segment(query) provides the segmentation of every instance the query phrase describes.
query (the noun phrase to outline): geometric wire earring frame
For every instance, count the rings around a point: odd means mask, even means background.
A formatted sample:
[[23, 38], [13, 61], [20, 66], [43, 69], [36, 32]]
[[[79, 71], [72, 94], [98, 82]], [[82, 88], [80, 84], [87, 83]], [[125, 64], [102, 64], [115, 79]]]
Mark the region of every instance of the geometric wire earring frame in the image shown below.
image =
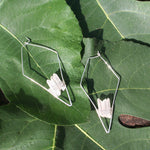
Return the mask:
[[[119, 86], [120, 82], [120, 78], [119, 76], [114, 70], [101, 55], [99, 51], [98, 51], [96, 56], [90, 57], [88, 58], [83, 72], [82, 75], [80, 83], [80, 86], [90, 101], [96, 111], [97, 114], [104, 129], [106, 133], [109, 133], [112, 125], [113, 112], [111, 115], [109, 125], [107, 130], [106, 128], [103, 121], [102, 120], [100, 113], [99, 108], [96, 107], [96, 106], [88, 94], [84, 88], [82, 84], [83, 82], [84, 75], [89, 62], [91, 60], [99, 57], [105, 64], [112, 73], [114, 74], [118, 81], [117, 80], [117, 84], [113, 98], [112, 105], [112, 113], [113, 111], [115, 102], [117, 93]], [[104, 108], [107, 113], [107, 109], [109, 108], [106, 107]], [[101, 107], [104, 105], [99, 104], [98, 107], [101, 105]], [[108, 103], [108, 98], [104, 103], [107, 101]], [[107, 106], [107, 103], [106, 104]]]
[[[72, 102], [70, 97], [69, 92], [66, 85], [64, 80], [62, 71], [60, 58], [58, 52], [50, 48], [44, 46], [31, 43], [31, 41], [28, 37], [27, 39], [27, 43], [26, 41], [23, 46], [21, 48], [21, 59], [22, 71], [22, 75], [43, 89], [52, 95], [58, 100], [66, 105], [70, 107], [71, 105], [72, 107]], [[24, 67], [23, 62], [24, 61], [23, 56], [23, 48], [27, 49], [26, 48], [27, 45], [34, 46], [34, 47], [43, 48], [56, 54], [57, 56], [58, 61], [59, 65], [60, 73], [62, 80], [62, 82], [59, 78], [55, 72], [53, 75], [52, 77], [51, 75], [51, 80], [47, 79], [47, 81], [46, 81], [49, 87], [49, 89], [45, 87], [33, 79], [26, 75], [25, 75], [24, 71]], [[60, 98], [59, 99], [59, 95], [57, 95], [55, 91], [61, 92], [61, 90], [66, 90], [67, 95], [69, 100], [69, 103], [66, 102]], [[31, 56], [29, 52], [28, 52], [30, 56]]]

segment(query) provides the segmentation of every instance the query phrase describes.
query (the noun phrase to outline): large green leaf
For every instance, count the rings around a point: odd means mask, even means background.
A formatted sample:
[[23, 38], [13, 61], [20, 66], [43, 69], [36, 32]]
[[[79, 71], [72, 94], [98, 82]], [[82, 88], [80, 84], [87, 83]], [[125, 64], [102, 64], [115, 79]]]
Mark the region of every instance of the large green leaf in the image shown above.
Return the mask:
[[75, 126], [65, 127], [66, 131], [65, 129], [66, 132], [64, 133], [66, 134], [64, 142], [64, 149], [67, 150], [71, 150], [69, 149], [74, 150], [101, 150], [101, 145], [100, 145], [95, 141], [92, 138], [86, 131], [84, 132], [85, 131], [81, 129], [80, 131], [80, 127], [77, 125]]
[[[0, 6], [0, 66], [0, 86], [7, 98], [9, 100], [13, 103], [18, 106], [23, 110], [32, 115], [48, 122], [62, 124], [71, 124], [79, 122], [82, 122], [86, 120], [89, 112], [89, 103], [86, 97], [80, 89], [79, 83], [81, 74], [83, 70], [82, 64], [80, 62], [80, 56], [82, 35], [77, 21], [74, 15], [64, 0], [59, 0], [47, 1], [43, 0], [35, 1], [37, 0], [32, 1], [28, 0], [24, 1], [16, 0], [10, 0], [6, 1], [1, 1]], [[33, 83], [22, 75], [21, 69], [21, 48], [26, 37], [30, 37], [33, 42], [47, 46], [52, 48], [58, 51], [66, 72], [65, 72], [68, 78], [67, 82], [69, 82], [72, 92], [71, 96], [73, 101], [73, 107], [68, 107], [57, 100], [52, 95], [45, 91], [40, 87]], [[51, 58], [50, 53], [45, 53], [44, 49], [37, 50], [37, 52], [35, 48], [35, 53], [33, 57], [35, 58], [35, 62], [34, 67], [39, 65], [42, 70], [46, 70], [47, 76], [49, 77], [48, 71], [53, 69], [58, 70], [59, 66], [55, 66], [50, 62]], [[33, 74], [28, 73], [33, 78], [37, 74], [30, 69]], [[44, 80], [40, 79], [36, 82], [42, 82]], [[29, 62], [25, 61], [28, 66]], [[44, 83], [46, 83], [45, 79]]]
[[[149, 68], [150, 64], [150, 47], [142, 44], [131, 41], [124, 41], [112, 42], [104, 41], [103, 45], [103, 49], [105, 49], [105, 55], [110, 62], [113, 68], [119, 73], [121, 77], [121, 81], [118, 93], [116, 100], [112, 128], [110, 134], [106, 134], [94, 109], [91, 113], [91, 116], [89, 122], [81, 124], [79, 124], [74, 127], [67, 128], [66, 130], [70, 136], [72, 131], [77, 137], [77, 139], [85, 137], [85, 140], [80, 143], [84, 148], [85, 144], [84, 141], [90, 140], [93, 141], [93, 145], [89, 145], [90, 149], [94, 148], [97, 145], [99, 148], [96, 149], [111, 150], [127, 150], [125, 149], [132, 150], [145, 150], [149, 149], [150, 145], [150, 132], [149, 127], [133, 129], [124, 127], [119, 123], [118, 118], [119, 114], [127, 114], [136, 116], [141, 117], [145, 119], [150, 119], [150, 108], [149, 110], [150, 103], [149, 99], [150, 95], [150, 86], [148, 81], [150, 80], [149, 72], [150, 72]], [[95, 70], [93, 79], [97, 78], [98, 80], [95, 82], [94, 87], [98, 84], [102, 88], [101, 91], [95, 91], [99, 96], [107, 91], [109, 94], [116, 89], [111, 89], [111, 83], [106, 86], [106, 82], [101, 82], [100, 70], [103, 74], [103, 68], [98, 66], [102, 62], [98, 60], [93, 67]], [[85, 48], [87, 53], [85, 56], [88, 57], [88, 54], [94, 54], [95, 47], [91, 46], [95, 44], [93, 39], [84, 39]], [[72, 144], [76, 144], [77, 140], [73, 141], [72, 140]], [[114, 82], [108, 78], [108, 79], [112, 84]], [[75, 127], [80, 130], [78, 132]], [[68, 140], [66, 137], [66, 141]], [[88, 48], [91, 47], [91, 49]]]
[[149, 14], [150, 12], [149, 6], [150, 8], [150, 3], [148, 2], [144, 2], [144, 3], [134, 0], [123, 0], [125, 1], [119, 0], [115, 0], [111, 1], [107, 0], [87, 0], [89, 1], [84, 0], [80, 0], [81, 9], [86, 21], [89, 32], [99, 29], [103, 29], [103, 38], [109, 40], [117, 40], [123, 38], [132, 38], [146, 42], [150, 43], [150, 28], [149, 24], [150, 18]]
[[51, 125], [50, 125], [47, 123], [34, 118], [29, 116], [25, 113], [23, 112], [13, 105], [8, 105], [10, 106], [1, 106], [0, 111], [0, 150], [39, 150], [43, 149], [48, 150], [53, 149], [56, 145], [55, 146], [56, 134], [56, 130], [57, 126]]
[[[135, 129], [123, 127], [118, 121], [117, 115], [121, 114], [120, 113], [116, 111], [115, 113], [115, 117], [113, 121], [113, 126], [110, 133], [106, 134], [98, 118], [96, 113], [94, 112], [91, 113], [90, 121], [88, 123], [84, 123], [79, 125], [75, 125], [74, 127], [66, 127], [66, 133], [65, 144], [66, 150], [69, 150], [71, 144], [72, 148], [73, 146], [72, 150], [76, 150], [80, 149], [84, 150], [88, 150], [92, 149], [97, 150], [142, 150], [148, 150], [150, 146], [150, 133], [149, 128], [145, 127], [146, 128], [139, 128]], [[78, 140], [81, 139], [80, 141]]]
[[[102, 46], [101, 44], [101, 50], [105, 50], [105, 56], [103, 56], [112, 66], [118, 73], [120, 75], [121, 79], [119, 90], [117, 98], [118, 107], [117, 110], [120, 110], [120, 113], [126, 113], [141, 117], [146, 119], [150, 119], [149, 113], [150, 113], [149, 107], [150, 103], [149, 98], [149, 94], [150, 86], [148, 81], [150, 80], [149, 72], [150, 60], [150, 47], [133, 41], [122, 41], [114, 42], [104, 41], [103, 43], [99, 42], [104, 45]], [[94, 81], [94, 87], [99, 86], [101, 90], [95, 92], [99, 95], [105, 93], [105, 91], [109, 93], [110, 92], [115, 91], [115, 86], [113, 90], [112, 87], [113, 82], [114, 78], [109, 78], [110, 75], [104, 72], [105, 71], [105, 65], [101, 65], [100, 67], [101, 62], [98, 58], [92, 67], [92, 72], [88, 72], [90, 78], [90, 74]], [[84, 42], [87, 47], [84, 48], [87, 50], [84, 58], [83, 56], [83, 60], [89, 57], [88, 54], [96, 54], [96, 50], [95, 52], [93, 51], [99, 48], [93, 48], [94, 44], [93, 45], [94, 40], [92, 39], [84, 39]], [[107, 81], [103, 82], [104, 78], [104, 76], [101, 80], [103, 72], [108, 79], [108, 84]], [[90, 50], [89, 47], [93, 47]], [[94, 95], [96, 93], [90, 93]], [[90, 42], [92, 46], [88, 46], [90, 45]]]
[[[97, 50], [101, 50], [105, 51], [105, 55], [114, 68], [121, 75], [121, 82], [116, 101], [112, 128], [110, 134], [105, 133], [97, 115], [92, 109], [88, 123], [78, 124], [73, 127], [66, 127], [64, 131], [63, 127], [57, 129], [58, 136], [55, 136], [57, 126], [47, 124], [47, 122], [65, 124], [71, 124], [86, 121], [89, 110], [89, 105], [88, 100], [80, 89], [79, 84], [80, 77], [83, 70], [80, 63], [81, 38], [82, 38], [79, 26], [75, 17], [64, 1], [60, 0], [46, 1], [42, 0], [38, 1], [28, 1], [10, 0], [0, 2], [0, 61], [0, 85], [8, 99], [18, 107], [1, 107], [0, 120], [0, 132], [2, 136], [0, 136], [2, 143], [0, 143], [1, 148], [7, 147], [6, 150], [13, 146], [9, 142], [14, 139], [15, 143], [17, 149], [19, 145], [25, 146], [28, 138], [31, 143], [33, 135], [37, 132], [33, 146], [29, 143], [28, 147], [22, 147], [25, 149], [50, 149], [54, 149], [76, 150], [80, 149], [113, 150], [147, 150], [150, 146], [150, 134], [149, 128], [131, 129], [123, 127], [118, 121], [118, 116], [123, 113], [141, 117], [149, 120], [149, 107], [150, 103], [148, 99], [150, 87], [148, 83], [149, 79], [149, 66], [150, 60], [149, 45], [135, 40], [129, 41], [108, 42], [98, 41], [94, 39], [84, 39], [85, 48], [85, 52], [83, 56], [82, 63], [84, 63], [89, 56], [95, 55]], [[83, 34], [88, 36], [90, 32], [100, 29], [103, 33], [103, 38], [109, 40], [115, 40], [123, 38], [134, 38], [145, 42], [149, 42], [149, 31], [148, 20], [149, 4], [135, 1], [94, 1], [85, 1], [81, 0], [81, 4], [82, 12], [85, 17], [84, 24], [81, 25]], [[75, 96], [75, 100], [73, 103], [73, 107], [69, 108], [52, 97], [52, 96], [23, 77], [21, 72], [20, 51], [22, 44], [25, 40], [25, 36], [31, 37], [32, 41], [52, 48], [58, 51], [64, 65], [69, 82]], [[96, 86], [102, 88], [96, 93], [100, 95], [107, 91], [107, 93], [115, 91], [111, 86], [114, 81], [109, 78], [109, 85], [103, 82], [99, 84], [98, 79], [95, 83]], [[38, 57], [36, 60], [44, 71], [49, 75], [47, 69], [51, 65], [39, 64], [42, 60], [48, 61], [49, 54], [39, 53], [38, 51], [36, 56]], [[99, 74], [104, 72], [103, 68], [99, 67], [99, 60], [93, 69], [94, 73], [94, 78], [101, 79]], [[10, 131], [10, 126], [15, 128], [15, 132], [7, 139], [2, 137], [4, 132]], [[49, 137], [49, 141], [45, 142], [37, 142], [40, 136], [45, 137]], [[20, 129], [25, 126], [27, 122], [31, 125], [26, 128], [25, 132], [20, 136]], [[78, 5], [74, 5], [81, 16]], [[43, 134], [39, 133], [41, 127]], [[70, 3], [75, 2], [80, 2], [72, 0]], [[21, 111], [24, 111], [29, 114], [27, 115]], [[15, 140], [19, 137], [19, 142]], [[38, 118], [46, 122], [40, 121]], [[47, 133], [44, 132], [45, 129]]]

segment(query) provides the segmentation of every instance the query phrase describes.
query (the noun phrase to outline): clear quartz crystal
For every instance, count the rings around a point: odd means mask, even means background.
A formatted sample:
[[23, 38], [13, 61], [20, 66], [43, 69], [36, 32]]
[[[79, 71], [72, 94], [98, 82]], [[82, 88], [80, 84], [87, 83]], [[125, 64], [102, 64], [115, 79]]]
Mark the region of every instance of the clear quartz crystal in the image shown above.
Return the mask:
[[108, 98], [107, 98], [103, 100], [102, 100], [98, 98], [97, 101], [98, 107], [97, 111], [98, 115], [100, 115], [102, 117], [107, 118], [111, 118], [112, 116], [112, 108], [110, 103], [110, 99]]

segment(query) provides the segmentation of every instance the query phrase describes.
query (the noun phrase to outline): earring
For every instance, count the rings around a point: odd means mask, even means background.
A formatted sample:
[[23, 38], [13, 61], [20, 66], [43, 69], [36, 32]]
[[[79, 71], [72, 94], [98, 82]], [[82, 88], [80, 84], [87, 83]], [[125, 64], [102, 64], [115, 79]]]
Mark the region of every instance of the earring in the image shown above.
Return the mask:
[[[32, 43], [31, 44], [31, 40], [28, 38], [27, 37], [27, 42], [25, 42], [23, 46], [21, 48], [21, 61], [22, 71], [22, 75], [28, 79], [32, 82], [36, 84], [36, 85], [40, 87], [49, 93], [58, 100], [65, 104], [66, 105], [70, 107], [71, 105], [72, 107], [72, 103], [69, 92], [65, 83], [62, 71], [60, 58], [58, 52], [50, 48], [40, 45]], [[32, 78], [26, 75], [25, 76], [24, 67], [23, 51], [23, 47], [25, 49], [29, 56], [33, 59], [37, 66], [39, 66], [36, 62], [34, 58], [30, 52], [28, 51], [27, 46], [31, 46], [47, 50], [55, 54], [57, 57], [58, 62], [59, 66], [60, 73], [61, 79], [59, 77], [56, 73], [52, 73], [54, 74], [49, 78], [51, 79], [47, 79], [46, 82], [49, 88], [47, 88]], [[62, 98], [60, 98], [62, 91], [66, 91], [69, 101], [69, 103], [65, 102]]]
[[[116, 98], [117, 93], [119, 86], [120, 82], [120, 78], [119, 76], [114, 70], [108, 62], [101, 56], [100, 52], [97, 52], [97, 55], [92, 57], [90, 57], [88, 58], [86, 63], [85, 66], [81, 79], [80, 84], [80, 86], [90, 101], [96, 111], [97, 114], [106, 133], [109, 133], [111, 128], [113, 115], [113, 111]], [[97, 107], [94, 102], [87, 92], [86, 91], [84, 87], [83, 86], [83, 79], [86, 71], [88, 67], [89, 62], [92, 60], [97, 59], [95, 58], [100, 58], [100, 59], [107, 67], [113, 74], [117, 79], [118, 80], [117, 83], [115, 91], [112, 102], [112, 104], [111, 106], [110, 98], [108, 97], [103, 100], [102, 100], [99, 98], [97, 98]], [[109, 119], [110, 119], [108, 127], [108, 130], [106, 127], [103, 122], [102, 118]]]

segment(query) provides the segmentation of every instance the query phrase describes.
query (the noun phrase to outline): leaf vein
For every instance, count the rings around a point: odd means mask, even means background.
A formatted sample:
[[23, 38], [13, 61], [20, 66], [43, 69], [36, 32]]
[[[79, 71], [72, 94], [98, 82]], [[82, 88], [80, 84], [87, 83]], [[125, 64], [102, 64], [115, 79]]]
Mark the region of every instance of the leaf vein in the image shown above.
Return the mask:
[[141, 138], [137, 139], [139, 138], [133, 140], [127, 141], [119, 145], [112, 150], [115, 150], [119, 148], [119, 147], [125, 144], [130, 143], [134, 141], [136, 142], [137, 141], [143, 141], [150, 140], [149, 138], [145, 139], [139, 139]]
[[107, 19], [109, 20], [116, 30], [120, 35], [122, 39], [125, 39], [124, 35], [122, 34], [113, 22], [108, 15], [102, 6], [99, 0], [96, 0], [97, 3], [104, 13]]
[[127, 13], [125, 12], [130, 13], [135, 13], [147, 16], [150, 16], [149, 14], [147, 14], [143, 13], [130, 10], [121, 10], [117, 11], [114, 11], [108, 14], [110, 16], [114, 14], [121, 13]]
[[103, 150], [107, 150], [101, 145], [94, 139], [89, 135], [80, 127], [76, 124], [75, 123], [75, 127], [79, 129], [82, 133], [92, 141]]
[[[118, 91], [129, 90], [150, 90], [150, 87], [146, 88], [137, 88], [133, 87], [135, 88], [119, 88]], [[114, 91], [117, 89], [106, 89], [104, 90], [103, 90], [91, 93], [88, 95], [92, 95], [105, 92]]]
[[57, 126], [58, 125], [55, 125], [54, 130], [53, 142], [52, 146], [52, 150], [54, 150], [55, 149], [56, 139]]

